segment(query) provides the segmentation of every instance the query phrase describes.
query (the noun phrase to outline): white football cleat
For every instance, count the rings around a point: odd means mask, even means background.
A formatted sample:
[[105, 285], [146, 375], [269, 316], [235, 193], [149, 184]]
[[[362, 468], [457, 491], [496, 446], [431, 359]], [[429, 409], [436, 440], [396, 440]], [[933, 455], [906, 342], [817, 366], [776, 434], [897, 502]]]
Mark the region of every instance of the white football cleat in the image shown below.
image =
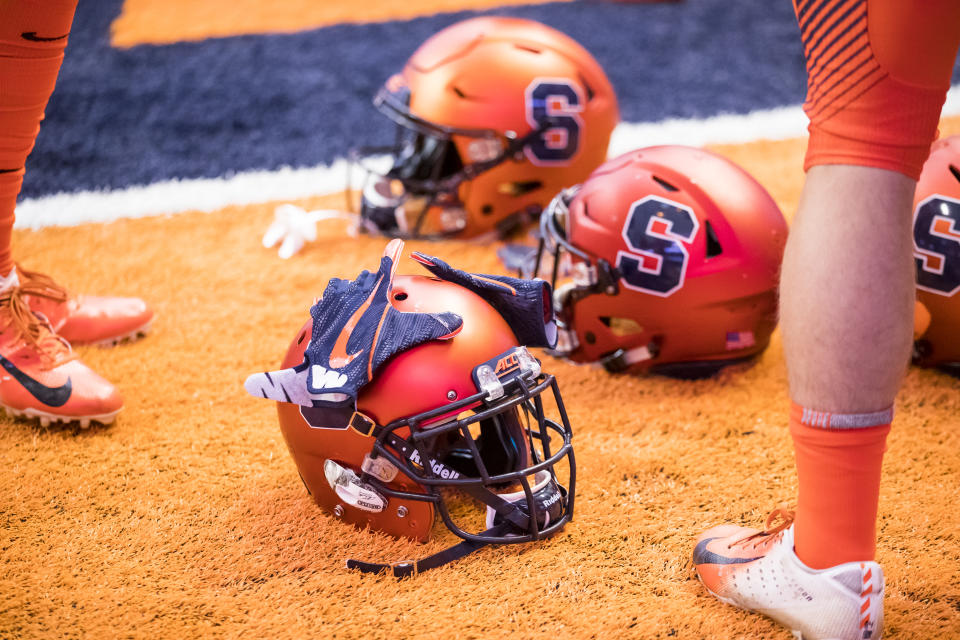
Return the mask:
[[693, 563], [699, 578], [709, 592], [725, 603], [767, 616], [790, 629], [796, 638], [806, 640], [877, 640], [882, 636], [884, 578], [880, 565], [873, 561], [851, 562], [820, 570], [808, 568], [794, 553], [793, 513], [778, 508], [767, 519], [767, 528], [779, 515], [786, 521], [777, 527], [763, 531], [730, 525], [722, 525], [709, 529], [700, 536], [693, 554]]

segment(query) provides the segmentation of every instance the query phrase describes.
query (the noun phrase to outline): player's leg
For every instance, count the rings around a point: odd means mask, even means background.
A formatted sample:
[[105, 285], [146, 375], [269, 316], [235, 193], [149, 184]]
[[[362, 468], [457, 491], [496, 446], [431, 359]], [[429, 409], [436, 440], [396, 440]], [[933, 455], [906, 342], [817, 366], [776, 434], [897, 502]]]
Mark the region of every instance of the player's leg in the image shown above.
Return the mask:
[[810, 168], [784, 260], [781, 284], [781, 320], [793, 405], [789, 424], [795, 447], [799, 485], [795, 539], [798, 557], [811, 567], [824, 568], [845, 562], [873, 559], [881, 464], [893, 412], [893, 402], [910, 359], [915, 289], [910, 212], [916, 180], [886, 169], [845, 165], [819, 165]]
[[111, 422], [122, 406], [120, 394], [112, 385], [75, 358], [67, 341], [55, 334], [46, 319], [31, 310], [30, 299], [49, 300], [49, 304], [67, 305], [67, 297], [54, 301], [48, 288], [36, 286], [35, 277], [26, 278], [15, 269], [11, 251], [11, 236], [16, 198], [23, 179], [25, 162], [33, 146], [48, 98], [54, 88], [76, 5], [76, 0], [0, 0], [0, 366], [0, 403], [9, 413], [39, 418], [41, 422], [78, 420], [84, 426], [92, 421]]
[[894, 400], [909, 361], [912, 339], [915, 280], [912, 255], [911, 208], [916, 182], [932, 143], [960, 41], [960, 4], [951, 0], [918, 3], [871, 0], [866, 3], [834, 3], [815, 0], [796, 3], [807, 58], [809, 82], [806, 110], [811, 120], [806, 183], [784, 258], [781, 291], [781, 317], [792, 400], [791, 431], [795, 444], [800, 485], [795, 543], [800, 559], [816, 568], [873, 558], [880, 468]]
[[[960, 37], [960, 4], [949, 0], [920, 3], [868, 0], [798, 0], [795, 4], [803, 38], [809, 76], [806, 110], [811, 121], [806, 183], [787, 246], [781, 282], [781, 319], [792, 401], [790, 428], [796, 451], [799, 491], [795, 525], [766, 533], [729, 528], [714, 529], [702, 535], [694, 561], [709, 590], [739, 606], [767, 614], [809, 637], [877, 638], [882, 626], [882, 571], [873, 561], [881, 464], [895, 397], [908, 362], [912, 333], [914, 288], [910, 212], [915, 181], [932, 142]], [[767, 571], [782, 584], [801, 584], [810, 598], [798, 598], [794, 592], [751, 589], [750, 572]]]
[[[15, 268], [10, 243], [16, 199], [22, 183], [26, 161], [38, 133], [46, 104], [54, 88], [76, 7], [76, 0], [0, 0], [0, 117], [0, 275], [9, 275]], [[70, 295], [49, 278], [18, 267], [19, 280], [22, 285], [40, 293], [26, 298], [31, 308], [44, 314], [58, 333], [71, 342], [109, 344], [142, 336], [149, 328], [153, 313], [142, 300], [131, 298], [113, 298]]]
[[0, 109], [0, 275], [9, 275], [14, 265], [10, 242], [16, 200], [24, 175], [26, 159], [33, 147], [47, 101], [53, 90], [62, 60], [76, 5], [76, 0], [0, 0]]

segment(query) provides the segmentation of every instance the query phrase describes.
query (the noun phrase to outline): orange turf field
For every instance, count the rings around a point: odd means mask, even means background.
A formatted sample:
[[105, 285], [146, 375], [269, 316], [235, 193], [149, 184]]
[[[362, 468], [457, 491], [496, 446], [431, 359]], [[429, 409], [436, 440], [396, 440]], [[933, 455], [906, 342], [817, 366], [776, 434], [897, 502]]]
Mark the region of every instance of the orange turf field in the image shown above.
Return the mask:
[[[3, 419], [0, 434], [0, 638], [790, 638], [788, 631], [719, 603], [691, 576], [690, 554], [701, 530], [724, 520], [760, 526], [768, 510], [795, 495], [795, 475], [786, 423], [787, 397], [779, 334], [755, 366], [728, 370], [712, 380], [686, 382], [657, 377], [618, 377], [544, 357], [545, 368], [558, 376], [574, 428], [578, 473], [577, 518], [557, 537], [544, 543], [482, 550], [464, 560], [406, 581], [347, 572], [344, 559], [393, 560], [422, 557], [451, 543], [448, 534], [424, 546], [356, 530], [321, 513], [310, 501], [287, 454], [271, 403], [252, 399], [241, 388], [247, 374], [275, 367], [329, 277], [349, 277], [376, 264], [385, 241], [367, 237], [346, 241], [337, 227], [288, 262], [259, 246], [274, 206], [262, 206], [15, 233], [15, 250], [28, 267], [48, 272], [76, 291], [140, 295], [158, 310], [154, 333], [137, 344], [107, 350], [79, 349], [82, 358], [120, 386], [128, 404], [114, 426], [83, 431]], [[878, 558], [887, 572], [887, 638], [960, 638], [960, 513], [953, 508], [960, 495], [960, 381], [935, 371], [912, 369], [902, 392], [885, 462], [880, 508]], [[712, 147], [745, 167], [771, 192], [789, 218], [798, 203], [804, 139]], [[490, 247], [409, 242], [405, 251], [425, 250], [470, 271], [502, 272]], [[298, 204], [339, 206], [339, 194]], [[942, 134], [960, 133], [960, 117], [943, 122]], [[399, 272], [420, 272], [404, 257]]]

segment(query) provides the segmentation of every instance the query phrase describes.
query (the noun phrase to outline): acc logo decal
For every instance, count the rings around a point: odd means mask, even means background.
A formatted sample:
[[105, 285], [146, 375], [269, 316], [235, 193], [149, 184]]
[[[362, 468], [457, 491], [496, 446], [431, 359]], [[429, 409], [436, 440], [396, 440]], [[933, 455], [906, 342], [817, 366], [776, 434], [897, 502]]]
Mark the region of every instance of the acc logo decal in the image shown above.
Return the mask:
[[495, 373], [498, 378], [502, 377], [520, 366], [519, 361], [515, 353], [510, 353], [510, 354], [499, 359], [495, 368]]
[[692, 242], [700, 225], [691, 208], [656, 196], [648, 196], [632, 203], [621, 234], [630, 251], [618, 251], [616, 262], [624, 286], [665, 298], [683, 287], [690, 254], [684, 245]]
[[540, 135], [533, 141], [524, 147], [524, 153], [534, 165], [565, 165], [579, 150], [580, 138], [583, 122], [579, 114], [583, 109], [584, 101], [581, 88], [566, 78], [535, 78], [525, 91], [525, 105], [527, 122], [536, 130], [540, 130]]
[[944, 296], [951, 296], [960, 291], [960, 201], [940, 195], [934, 195], [920, 202], [915, 210], [913, 234], [917, 285], [920, 289]]

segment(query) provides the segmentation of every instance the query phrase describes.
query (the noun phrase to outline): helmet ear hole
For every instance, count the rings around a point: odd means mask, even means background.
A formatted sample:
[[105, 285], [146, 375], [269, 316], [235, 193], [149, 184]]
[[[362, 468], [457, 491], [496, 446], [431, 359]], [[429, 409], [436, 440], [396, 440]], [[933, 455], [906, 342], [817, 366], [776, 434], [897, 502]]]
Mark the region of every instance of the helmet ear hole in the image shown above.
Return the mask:
[[957, 167], [952, 164], [950, 166], [949, 164], [949, 169], [952, 175], [956, 178], [959, 183], [960, 181], [960, 171]]
[[662, 178], [655, 175], [651, 178], [656, 182], [668, 192], [674, 192], [679, 191], [679, 188]]
[[596, 94], [590, 83], [587, 80], [582, 73], [577, 75], [586, 93], [587, 102], [592, 101]]
[[723, 248], [718, 239], [715, 231], [709, 220], [707, 220], [705, 225], [707, 242], [706, 247], [706, 257], [709, 259], [721, 255], [723, 252]]
[[643, 333], [644, 329], [637, 321], [631, 318], [601, 316], [600, 319], [610, 330], [615, 335], [619, 337], [625, 337]]
[[519, 197], [540, 189], [543, 187], [543, 182], [539, 180], [530, 180], [526, 181], [516, 181], [504, 183], [499, 186], [498, 191], [503, 194], [513, 197]]

